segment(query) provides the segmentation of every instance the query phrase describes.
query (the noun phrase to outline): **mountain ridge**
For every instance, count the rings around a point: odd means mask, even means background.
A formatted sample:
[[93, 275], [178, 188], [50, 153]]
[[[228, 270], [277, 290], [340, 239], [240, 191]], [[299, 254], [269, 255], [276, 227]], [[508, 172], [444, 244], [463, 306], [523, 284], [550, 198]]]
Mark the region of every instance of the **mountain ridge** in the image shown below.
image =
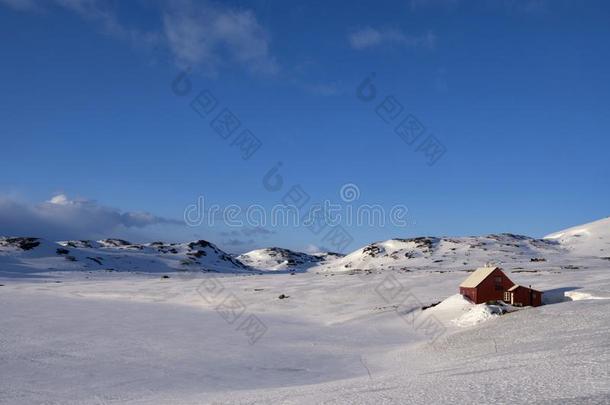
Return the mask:
[[228, 273], [254, 273], [264, 271], [292, 271], [346, 272], [380, 270], [410, 271], [423, 269], [460, 270], [469, 270], [487, 263], [494, 263], [527, 270], [533, 268], [540, 262], [551, 262], [559, 266], [577, 266], [579, 257], [595, 257], [610, 261], [610, 217], [552, 233], [540, 239], [511, 233], [492, 234], [479, 236], [449, 237], [425, 236], [409, 238], [397, 238], [370, 243], [345, 255], [330, 252], [306, 253], [279, 247], [257, 249], [238, 255], [228, 254], [211, 242], [204, 240], [176, 243], [158, 241], [149, 243], [134, 243], [121, 239], [111, 238], [99, 240], [71, 240], [55, 242], [33, 237], [0, 237], [0, 271], [17, 273], [22, 272], [93, 270], [148, 272], [194, 271]]

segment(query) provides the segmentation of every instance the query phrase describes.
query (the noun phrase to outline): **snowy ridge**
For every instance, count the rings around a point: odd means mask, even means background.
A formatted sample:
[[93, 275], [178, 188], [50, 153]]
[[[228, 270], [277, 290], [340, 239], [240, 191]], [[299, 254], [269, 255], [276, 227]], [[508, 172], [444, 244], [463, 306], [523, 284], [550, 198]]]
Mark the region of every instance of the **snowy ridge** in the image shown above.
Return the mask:
[[192, 271], [219, 272], [250, 272], [248, 267], [210, 242], [203, 240], [186, 243], [172, 243], [156, 242], [145, 244], [136, 244], [120, 239], [108, 239], [97, 241], [82, 240], [54, 242], [36, 238], [0, 238], [0, 272], [16, 272], [103, 270], [151, 272]]
[[581, 256], [589, 256], [610, 258], [610, 217], [570, 228], [550, 234], [545, 236], [545, 240], [552, 240], [558, 242], [572, 253]]
[[0, 271], [17, 272], [89, 270], [101, 269], [123, 271], [159, 272], [178, 271], [197, 271], [234, 273], [259, 271], [281, 271], [348, 272], [389, 270], [398, 271], [433, 270], [438, 271], [471, 270], [487, 263], [525, 270], [539, 268], [542, 263], [563, 268], [578, 268], [582, 257], [592, 257], [598, 260], [610, 260], [610, 217], [551, 234], [542, 239], [506, 233], [481, 236], [455, 237], [420, 237], [405, 239], [392, 239], [367, 245], [345, 256], [331, 252], [310, 254], [277, 247], [254, 250], [235, 257], [226, 253], [210, 242], [203, 240], [185, 243], [154, 242], [145, 244], [138, 244], [120, 239], [106, 239], [97, 241], [81, 240], [54, 242], [36, 238], [0, 238]]
[[282, 270], [301, 271], [322, 263], [329, 262], [341, 257], [342, 255], [330, 252], [310, 254], [299, 252], [277, 247], [270, 247], [272, 248], [259, 249], [248, 252], [238, 256], [237, 259], [246, 264], [258, 270]]
[[489, 262], [519, 264], [527, 267], [532, 263], [549, 260], [565, 255], [569, 252], [556, 241], [552, 240], [530, 238], [526, 236], [509, 234], [494, 234], [477, 237], [422, 237], [407, 239], [394, 239], [370, 244], [326, 265], [321, 267], [321, 270], [337, 272], [342, 271], [357, 271], [379, 269], [399, 270], [406, 271], [428, 268], [439, 268], [457, 270], [465, 270], [475, 268]]

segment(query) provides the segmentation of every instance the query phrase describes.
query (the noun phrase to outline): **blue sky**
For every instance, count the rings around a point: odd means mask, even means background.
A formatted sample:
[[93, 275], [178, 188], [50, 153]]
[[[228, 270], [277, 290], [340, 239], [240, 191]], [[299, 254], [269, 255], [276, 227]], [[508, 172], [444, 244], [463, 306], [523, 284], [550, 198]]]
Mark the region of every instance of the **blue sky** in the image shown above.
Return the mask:
[[[247, 206], [257, 204], [269, 210], [296, 184], [310, 196], [308, 204], [326, 200], [343, 205], [378, 204], [388, 211], [397, 204], [408, 207], [407, 225], [361, 226], [342, 224], [351, 239], [348, 251], [375, 240], [422, 235], [464, 235], [509, 232], [540, 236], [558, 229], [608, 216], [610, 198], [609, 115], [610, 95], [610, 5], [600, 1], [425, 0], [340, 3], [336, 2], [224, 1], [180, 1], [0, 0], [0, 83], [0, 131], [2, 138], [0, 157], [0, 234], [33, 234], [53, 238], [124, 237], [139, 240], [207, 238], [233, 253], [273, 244], [298, 249], [336, 248], [323, 232], [315, 234], [303, 226], [229, 228], [221, 223], [189, 227], [182, 222], [185, 209], [203, 195], [207, 204]], [[237, 132], [225, 140], [212, 128], [211, 121], [226, 107], [242, 122]], [[411, 145], [393, 131], [407, 116], [415, 117], [423, 131]], [[204, 118], [191, 108], [190, 103], [204, 89], [217, 100], [217, 108]], [[247, 128], [262, 145], [248, 160], [243, 158], [238, 136]], [[270, 192], [263, 184], [263, 176], [280, 161], [283, 189]], [[357, 88], [372, 72], [376, 98], [368, 103], [357, 97]], [[175, 95], [171, 82], [187, 67], [190, 90], [187, 95]], [[339, 195], [343, 185], [352, 183], [359, 189], [358, 199], [348, 204]], [[444, 153], [427, 156], [424, 141], [434, 139]]]

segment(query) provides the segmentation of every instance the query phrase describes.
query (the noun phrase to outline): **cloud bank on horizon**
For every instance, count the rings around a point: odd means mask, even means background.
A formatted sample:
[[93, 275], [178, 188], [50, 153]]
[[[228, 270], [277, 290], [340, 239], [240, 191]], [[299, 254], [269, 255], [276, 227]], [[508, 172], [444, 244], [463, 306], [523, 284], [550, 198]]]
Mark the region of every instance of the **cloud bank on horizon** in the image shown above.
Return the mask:
[[146, 212], [125, 212], [115, 208], [102, 205], [93, 200], [81, 199], [71, 199], [64, 194], [57, 194], [47, 201], [36, 204], [29, 203], [12, 198], [0, 196], [0, 223], [2, 227], [0, 233], [4, 236], [26, 236], [41, 237], [52, 240], [75, 239], [98, 239], [116, 236], [135, 235], [133, 231], [157, 225], [181, 226], [184, 222], [156, 216]]

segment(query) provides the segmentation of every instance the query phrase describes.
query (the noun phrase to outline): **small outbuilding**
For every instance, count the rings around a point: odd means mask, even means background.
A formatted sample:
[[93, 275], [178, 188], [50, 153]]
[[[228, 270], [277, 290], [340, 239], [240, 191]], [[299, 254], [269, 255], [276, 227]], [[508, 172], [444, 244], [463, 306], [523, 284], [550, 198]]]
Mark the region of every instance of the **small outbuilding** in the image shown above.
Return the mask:
[[542, 305], [542, 297], [543, 293], [532, 288], [519, 285], [513, 285], [509, 290], [504, 293], [504, 300], [505, 302], [515, 306], [532, 306], [534, 307]]
[[503, 300], [505, 291], [509, 290], [514, 284], [504, 273], [499, 267], [483, 267], [475, 270], [464, 282], [460, 284], [460, 294], [466, 297], [476, 304], [484, 303], [490, 301], [496, 301]]

